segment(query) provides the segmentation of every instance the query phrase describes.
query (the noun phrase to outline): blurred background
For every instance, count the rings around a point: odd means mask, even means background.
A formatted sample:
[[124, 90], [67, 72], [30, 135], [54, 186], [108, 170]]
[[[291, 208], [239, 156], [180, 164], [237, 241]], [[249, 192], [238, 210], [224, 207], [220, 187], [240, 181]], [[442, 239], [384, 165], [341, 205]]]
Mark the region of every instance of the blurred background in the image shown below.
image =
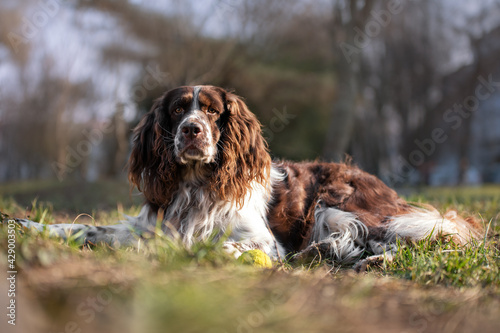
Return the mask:
[[[46, 191], [54, 194], [61, 186], [60, 200], [72, 201], [71, 194], [87, 188], [92, 199], [96, 200], [95, 184], [106, 184], [112, 192], [116, 184], [126, 184], [126, 162], [129, 154], [131, 130], [152, 104], [165, 91], [180, 85], [211, 84], [231, 89], [243, 97], [262, 123], [273, 157], [277, 159], [342, 161], [348, 155], [362, 168], [381, 177], [390, 186], [398, 188], [408, 185], [443, 185], [500, 183], [500, 1], [434, 0], [350, 0], [182, 0], [151, 1], [129, 0], [0, 0], [0, 170], [1, 194], [26, 194], [25, 200]], [[74, 207], [85, 207], [86, 198]]]

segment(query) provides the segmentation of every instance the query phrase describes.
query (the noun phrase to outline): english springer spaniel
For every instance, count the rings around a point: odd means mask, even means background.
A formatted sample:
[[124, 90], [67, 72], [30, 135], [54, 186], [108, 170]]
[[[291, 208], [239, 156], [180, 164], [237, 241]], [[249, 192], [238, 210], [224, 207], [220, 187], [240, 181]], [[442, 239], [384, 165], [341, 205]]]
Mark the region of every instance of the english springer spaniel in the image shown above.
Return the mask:
[[382, 254], [390, 255], [398, 239], [408, 241], [446, 237], [460, 244], [465, 244], [480, 236], [481, 226], [473, 218], [463, 219], [452, 210], [443, 216], [431, 206], [414, 206], [402, 199], [379, 179], [350, 164], [272, 161], [262, 134], [260, 123], [241, 98], [221, 88], [213, 86], [183, 86], [167, 92], [157, 100], [135, 129], [132, 151], [129, 162], [129, 179], [144, 195], [146, 201], [139, 215], [112, 226], [92, 226], [72, 224], [43, 225], [26, 220], [18, 220], [22, 225], [42, 230], [45, 226], [53, 233], [62, 237], [79, 232], [83, 241], [94, 243], [104, 242], [113, 244], [130, 245], [137, 242], [138, 235], [156, 228], [158, 212], [162, 213], [161, 227], [164, 233], [179, 239], [188, 247], [197, 241], [226, 236], [224, 247], [236, 256], [249, 249], [260, 249], [275, 259], [293, 254], [299, 257], [319, 255], [341, 263], [356, 263], [365, 253], [373, 255], [367, 259], [380, 259]]

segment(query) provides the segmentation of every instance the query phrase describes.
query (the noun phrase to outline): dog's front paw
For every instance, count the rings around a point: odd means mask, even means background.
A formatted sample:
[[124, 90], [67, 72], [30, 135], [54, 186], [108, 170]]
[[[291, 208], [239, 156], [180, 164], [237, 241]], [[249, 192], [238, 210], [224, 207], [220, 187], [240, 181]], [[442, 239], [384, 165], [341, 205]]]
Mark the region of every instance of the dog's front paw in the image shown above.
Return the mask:
[[25, 219], [15, 218], [10, 218], [9, 221], [15, 221], [16, 224], [23, 230], [34, 229], [38, 231], [43, 231], [46, 226], [46, 225], [40, 223]]
[[12, 218], [7, 214], [3, 212], [0, 211], [0, 224], [5, 224], [5, 225], [9, 224], [14, 223], [19, 226], [24, 226], [28, 224], [28, 222], [32, 222], [24, 219]]
[[361, 273], [366, 271], [368, 267], [381, 267], [384, 263], [386, 261], [391, 261], [393, 260], [393, 256], [389, 253], [384, 253], [386, 254], [376, 255], [370, 256], [364, 259], [357, 262], [353, 267], [354, 271], [358, 273]]

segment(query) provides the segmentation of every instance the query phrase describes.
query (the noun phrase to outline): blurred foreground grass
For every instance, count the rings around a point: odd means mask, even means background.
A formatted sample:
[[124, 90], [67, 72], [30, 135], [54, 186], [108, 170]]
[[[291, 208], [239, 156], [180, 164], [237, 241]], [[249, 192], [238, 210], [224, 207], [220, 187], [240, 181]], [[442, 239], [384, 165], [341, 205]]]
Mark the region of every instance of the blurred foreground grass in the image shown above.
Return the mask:
[[[401, 246], [394, 262], [370, 268], [368, 273], [356, 274], [348, 267], [342, 267], [329, 262], [316, 262], [302, 265], [282, 264], [270, 269], [259, 269], [239, 264], [223, 252], [220, 243], [197, 244], [193, 249], [187, 250], [164, 238], [158, 238], [137, 248], [114, 249], [106, 246], [83, 248], [76, 244], [29, 233], [17, 234], [16, 247], [17, 283], [16, 287], [17, 323], [15, 329], [3, 318], [0, 323], [0, 332], [137, 332], [459, 332], [497, 332], [500, 324], [500, 256], [498, 238], [500, 187], [423, 189], [408, 196], [410, 200], [431, 203], [443, 211], [453, 207], [482, 219], [485, 225], [490, 225], [490, 233], [485, 241], [466, 248], [448, 244], [431, 244], [424, 242], [411, 246]], [[91, 213], [95, 220], [79, 216], [78, 222], [104, 224], [115, 223], [122, 213], [133, 215], [141, 208], [128, 202], [128, 185], [98, 184], [82, 189], [58, 184], [56, 188], [25, 184], [24, 190], [12, 185], [0, 186], [0, 211], [13, 216], [25, 216], [48, 223], [73, 221], [80, 213]], [[0, 267], [7, 272], [7, 228], [0, 228]], [[6, 279], [0, 282], [0, 308], [8, 301]], [[72, 196], [60, 196], [70, 191]]]

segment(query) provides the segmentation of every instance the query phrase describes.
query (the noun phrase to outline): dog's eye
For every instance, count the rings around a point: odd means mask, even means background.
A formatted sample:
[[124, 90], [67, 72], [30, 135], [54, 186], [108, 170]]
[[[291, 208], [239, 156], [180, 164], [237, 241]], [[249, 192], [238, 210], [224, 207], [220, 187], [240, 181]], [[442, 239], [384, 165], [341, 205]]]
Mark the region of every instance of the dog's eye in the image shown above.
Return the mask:
[[179, 107], [177, 107], [174, 111], [175, 114], [180, 114], [184, 111], [183, 108]]
[[208, 113], [213, 114], [219, 113], [218, 112], [215, 108], [211, 107], [208, 109]]

